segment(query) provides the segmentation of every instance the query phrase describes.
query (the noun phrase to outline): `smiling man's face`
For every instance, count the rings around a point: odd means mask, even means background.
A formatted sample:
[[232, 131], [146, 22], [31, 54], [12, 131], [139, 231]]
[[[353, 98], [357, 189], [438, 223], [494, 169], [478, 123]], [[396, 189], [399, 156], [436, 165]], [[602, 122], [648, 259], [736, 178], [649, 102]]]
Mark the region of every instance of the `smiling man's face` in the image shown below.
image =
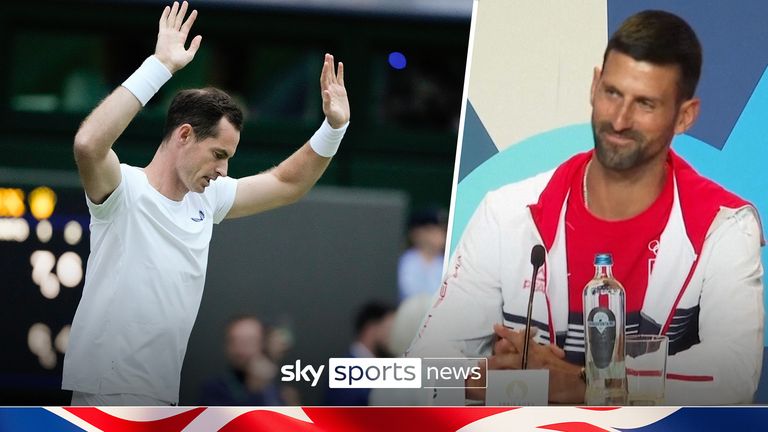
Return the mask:
[[591, 99], [593, 110], [591, 119], [595, 143], [595, 152], [600, 163], [608, 169], [619, 171], [631, 170], [660, 158], [665, 159], [672, 139], [677, 131], [678, 115], [684, 104], [679, 101], [680, 68], [675, 65], [658, 65], [643, 61], [638, 61], [621, 52], [610, 51], [601, 71], [597, 70], [593, 79]]

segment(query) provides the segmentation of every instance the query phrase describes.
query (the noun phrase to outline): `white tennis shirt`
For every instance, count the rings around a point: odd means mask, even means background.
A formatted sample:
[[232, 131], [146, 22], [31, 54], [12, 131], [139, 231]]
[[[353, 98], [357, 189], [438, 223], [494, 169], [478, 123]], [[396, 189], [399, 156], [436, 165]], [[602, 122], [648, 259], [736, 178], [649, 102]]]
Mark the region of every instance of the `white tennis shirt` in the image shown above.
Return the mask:
[[88, 260], [83, 294], [73, 321], [63, 369], [63, 389], [100, 394], [131, 393], [146, 395], [173, 403], [178, 403], [180, 373], [189, 337], [199, 308], [204, 285], [212, 227], [226, 216], [234, 202], [237, 180], [221, 176], [201, 193], [190, 192], [179, 202], [168, 199], [150, 185], [142, 169], [121, 164], [121, 184], [102, 204], [96, 205], [86, 198], [91, 216], [91, 252]]

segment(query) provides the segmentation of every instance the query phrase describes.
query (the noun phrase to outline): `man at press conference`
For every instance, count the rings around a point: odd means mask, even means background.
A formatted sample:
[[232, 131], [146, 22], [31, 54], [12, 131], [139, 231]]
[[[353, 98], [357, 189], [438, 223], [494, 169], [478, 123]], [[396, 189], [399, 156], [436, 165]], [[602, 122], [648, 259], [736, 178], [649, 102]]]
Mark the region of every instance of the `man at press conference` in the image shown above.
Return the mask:
[[[754, 206], [701, 175], [670, 148], [673, 137], [689, 130], [697, 119], [701, 102], [695, 95], [702, 65], [702, 49], [694, 30], [680, 17], [662, 11], [645, 11], [629, 17], [609, 39], [601, 66], [594, 69], [590, 98], [595, 150], [575, 155], [554, 170], [489, 192], [477, 209], [451, 259], [440, 290], [409, 351], [407, 356], [488, 357], [488, 369], [520, 369], [531, 280], [530, 250], [541, 243], [547, 254], [536, 278], [535, 291], [543, 293], [533, 305], [531, 342], [527, 368], [549, 370], [549, 402], [583, 404], [586, 384], [582, 375], [585, 360], [582, 290], [593, 274], [592, 260], [600, 251], [613, 253], [615, 276], [626, 288], [626, 334], [661, 334], [669, 336], [665, 403], [675, 405], [751, 403], [760, 378], [764, 338], [763, 273], [759, 250], [764, 243], [758, 214]], [[482, 390], [466, 394], [471, 399], [483, 399]]]

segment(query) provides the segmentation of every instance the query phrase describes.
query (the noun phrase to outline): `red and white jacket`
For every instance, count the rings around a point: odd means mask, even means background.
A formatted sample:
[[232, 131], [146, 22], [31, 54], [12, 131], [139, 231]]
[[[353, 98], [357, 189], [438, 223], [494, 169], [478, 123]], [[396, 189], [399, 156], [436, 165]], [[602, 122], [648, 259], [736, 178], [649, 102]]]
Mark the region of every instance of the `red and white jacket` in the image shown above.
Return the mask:
[[[760, 247], [764, 242], [757, 212], [753, 206], [697, 173], [682, 158], [669, 151], [674, 183], [673, 207], [660, 239], [658, 252], [641, 311], [642, 332], [667, 334], [671, 340], [667, 371], [666, 403], [672, 405], [751, 403], [758, 384], [762, 366], [764, 319], [762, 269]], [[592, 152], [575, 155], [555, 170], [501, 188], [487, 194], [470, 221], [450, 261], [439, 292], [407, 354], [412, 357], [466, 357], [489, 356], [492, 344], [492, 324], [503, 322], [511, 328], [522, 328], [527, 309], [531, 273], [530, 252], [534, 245], [543, 244], [547, 252], [545, 263], [537, 279], [532, 320], [541, 328], [536, 337], [539, 343], [548, 343], [553, 328], [556, 342], [562, 348], [567, 337], [584, 331], [569, 323], [567, 268], [564, 221], [569, 189], [573, 177]], [[687, 337], [675, 345], [684, 328]]]

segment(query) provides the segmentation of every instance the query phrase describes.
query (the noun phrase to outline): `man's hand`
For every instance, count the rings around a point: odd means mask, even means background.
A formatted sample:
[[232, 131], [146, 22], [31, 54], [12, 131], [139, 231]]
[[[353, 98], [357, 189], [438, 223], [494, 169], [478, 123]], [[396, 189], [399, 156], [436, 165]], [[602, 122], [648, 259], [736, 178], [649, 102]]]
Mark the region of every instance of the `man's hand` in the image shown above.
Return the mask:
[[188, 50], [184, 47], [190, 30], [197, 16], [197, 11], [193, 10], [185, 22], [184, 19], [188, 8], [188, 4], [185, 0], [179, 8], [179, 2], [174, 2], [172, 7], [166, 6], [159, 21], [159, 31], [154, 55], [162, 63], [166, 66], [171, 73], [174, 73], [188, 64], [194, 57], [200, 46], [202, 40], [202, 36], [198, 35], [192, 40]]
[[337, 72], [334, 71], [334, 59], [332, 55], [326, 53], [320, 79], [320, 83], [323, 103], [323, 111], [330, 125], [335, 129], [342, 127], [350, 119], [350, 109], [346, 90], [344, 84], [344, 68], [343, 63], [339, 62]]
[[[489, 358], [489, 369], [521, 369], [524, 340], [524, 331], [516, 331], [508, 328], [500, 324], [494, 324], [494, 331], [499, 338], [494, 345], [494, 355]], [[538, 330], [534, 326], [531, 330], [531, 340], [529, 344], [528, 361], [528, 368], [533, 369], [544, 369], [553, 364], [558, 364], [564, 360], [565, 356], [565, 352], [555, 344], [540, 345], [532, 340]]]
[[[583, 403], [585, 386], [579, 375], [580, 367], [565, 361], [565, 352], [554, 344], [540, 345], [531, 338], [528, 354], [528, 369], [549, 369], [549, 401], [559, 403]], [[494, 331], [500, 338], [494, 345], [494, 354], [488, 360], [488, 369], [521, 369], [524, 338], [524, 331], [515, 331], [497, 323], [494, 327]], [[535, 328], [531, 332], [531, 336], [535, 335]]]

